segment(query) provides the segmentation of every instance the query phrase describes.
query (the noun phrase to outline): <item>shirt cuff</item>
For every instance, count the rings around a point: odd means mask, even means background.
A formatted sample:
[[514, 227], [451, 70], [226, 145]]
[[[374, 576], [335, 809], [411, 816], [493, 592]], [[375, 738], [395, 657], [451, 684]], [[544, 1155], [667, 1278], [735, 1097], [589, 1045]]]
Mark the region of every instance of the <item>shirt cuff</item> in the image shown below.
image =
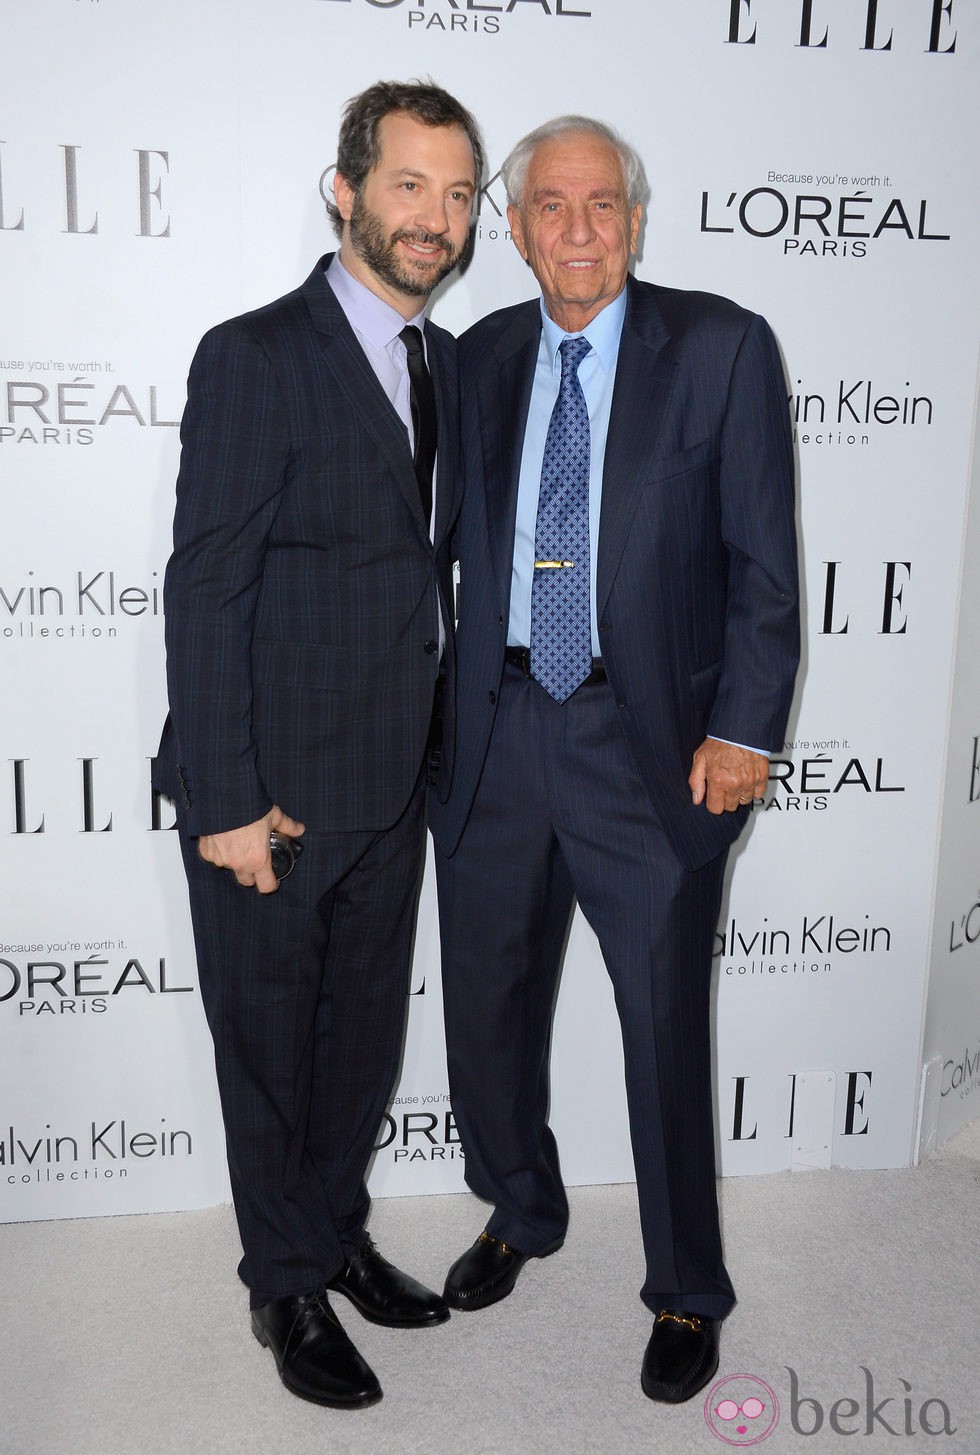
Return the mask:
[[719, 737], [717, 735], [709, 734], [712, 740], [725, 743], [734, 746], [739, 747], [769, 759], [770, 753], [766, 750]]

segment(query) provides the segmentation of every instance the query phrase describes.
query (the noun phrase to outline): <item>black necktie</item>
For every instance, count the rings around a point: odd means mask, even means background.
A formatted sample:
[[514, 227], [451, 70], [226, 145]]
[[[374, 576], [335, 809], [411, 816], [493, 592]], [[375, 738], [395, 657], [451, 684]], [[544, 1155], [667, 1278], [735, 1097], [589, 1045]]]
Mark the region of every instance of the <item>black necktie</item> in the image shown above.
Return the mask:
[[415, 326], [407, 325], [399, 334], [407, 349], [407, 362], [410, 385], [410, 401], [415, 444], [413, 458], [419, 491], [426, 522], [430, 521], [432, 506], [432, 482], [437, 439], [437, 422], [435, 396], [431, 378], [425, 359], [421, 330]]

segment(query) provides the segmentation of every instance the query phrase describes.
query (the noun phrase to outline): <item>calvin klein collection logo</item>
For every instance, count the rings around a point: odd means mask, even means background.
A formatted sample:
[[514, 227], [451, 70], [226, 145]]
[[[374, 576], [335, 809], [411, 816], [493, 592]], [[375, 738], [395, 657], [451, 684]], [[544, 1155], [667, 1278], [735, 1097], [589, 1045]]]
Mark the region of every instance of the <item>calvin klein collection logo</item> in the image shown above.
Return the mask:
[[85, 1132], [54, 1130], [49, 1122], [41, 1129], [9, 1125], [0, 1132], [0, 1180], [12, 1186], [88, 1182], [94, 1180], [125, 1180], [135, 1164], [148, 1160], [176, 1159], [185, 1162], [193, 1155], [193, 1140], [190, 1130], [169, 1128], [165, 1117], [161, 1117], [159, 1130], [134, 1130], [133, 1123], [122, 1117], [92, 1120]]
[[794, 441], [802, 446], [868, 446], [873, 436], [867, 431], [879, 426], [901, 436], [906, 430], [925, 431], [934, 423], [934, 400], [930, 395], [915, 393], [910, 379], [883, 388], [878, 378], [855, 376], [839, 378], [816, 389], [801, 378], [796, 379], [796, 389], [789, 395]]
[[944, 1098], [956, 1092], [959, 1099], [963, 1099], [980, 1090], [980, 1039], [972, 1049], [966, 1048], [959, 1059], [950, 1058], [943, 1063], [943, 1079], [941, 1095]]
[[[506, 222], [506, 211], [507, 203], [505, 190], [498, 168], [477, 191], [475, 206], [476, 219], [472, 229], [476, 239], [486, 241], [511, 240], [512, 233]], [[318, 180], [318, 190], [325, 203], [332, 201], [332, 177], [336, 170], [336, 163], [332, 162], [321, 173]], [[330, 0], [330, 3], [340, 3], [340, 0]], [[0, 359], [0, 368], [4, 362]]]
[[888, 956], [892, 948], [892, 931], [887, 925], [873, 925], [867, 912], [854, 923], [848, 923], [856, 917], [826, 912], [818, 914], [805, 912], [798, 923], [790, 927], [773, 925], [765, 915], [759, 923], [746, 923], [733, 916], [716, 931], [713, 952], [724, 976], [745, 980], [756, 978], [803, 979], [828, 973], [833, 968], [832, 955]]
[[[0, 640], [31, 638], [39, 640], [103, 635], [102, 624], [162, 617], [163, 611], [160, 571], [154, 570], [140, 585], [132, 581], [130, 572], [102, 568], [79, 570], [72, 576], [59, 581], [39, 580], [32, 569], [21, 579], [0, 583]], [[117, 636], [115, 625], [103, 627], [107, 636]]]

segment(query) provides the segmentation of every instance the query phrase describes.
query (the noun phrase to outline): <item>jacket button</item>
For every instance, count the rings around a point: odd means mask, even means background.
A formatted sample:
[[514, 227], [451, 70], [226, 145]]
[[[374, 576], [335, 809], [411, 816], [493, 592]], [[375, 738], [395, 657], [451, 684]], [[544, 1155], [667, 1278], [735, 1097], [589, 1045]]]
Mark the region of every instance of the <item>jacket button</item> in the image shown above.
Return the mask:
[[496, 703], [496, 693], [491, 690], [488, 695], [489, 697], [489, 701], [492, 705]]
[[424, 650], [426, 654], [431, 655], [435, 653], [438, 649], [438, 645], [437, 641], [429, 639], [424, 644]]

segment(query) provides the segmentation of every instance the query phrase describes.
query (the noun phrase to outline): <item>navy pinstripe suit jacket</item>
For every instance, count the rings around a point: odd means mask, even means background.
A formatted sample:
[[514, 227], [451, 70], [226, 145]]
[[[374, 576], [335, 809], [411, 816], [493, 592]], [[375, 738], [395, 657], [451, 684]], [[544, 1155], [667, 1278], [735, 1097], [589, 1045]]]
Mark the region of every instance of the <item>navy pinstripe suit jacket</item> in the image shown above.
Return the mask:
[[411, 794], [423, 761], [437, 673], [440, 599], [449, 600], [448, 535], [457, 510], [458, 416], [455, 340], [430, 323], [425, 332], [439, 415], [436, 545], [423, 516], [406, 430], [383, 391], [324, 275], [330, 256], [321, 259], [302, 287], [267, 306], [220, 325], [205, 335], [190, 369], [172, 553], [164, 582], [170, 712], [161, 741], [154, 782], [174, 799], [188, 834], [228, 830], [259, 819], [274, 802], [312, 830], [375, 830], [394, 823]]
[[[799, 654], [798, 589], [791, 433], [785, 380], [773, 338], [764, 320], [720, 297], [659, 287], [630, 278], [604, 463], [597, 561], [597, 613], [601, 649], [625, 734], [663, 826], [679, 859], [693, 870], [723, 850], [739, 832], [747, 811], [714, 816], [692, 803], [687, 781], [694, 750], [708, 734], [761, 748], [781, 748]], [[429, 820], [442, 852], [452, 853], [465, 824], [480, 776], [495, 713], [506, 643], [518, 477], [540, 328], [537, 300], [493, 313], [459, 339], [465, 490], [457, 542], [461, 573], [457, 660], [455, 768], [447, 764]]]

